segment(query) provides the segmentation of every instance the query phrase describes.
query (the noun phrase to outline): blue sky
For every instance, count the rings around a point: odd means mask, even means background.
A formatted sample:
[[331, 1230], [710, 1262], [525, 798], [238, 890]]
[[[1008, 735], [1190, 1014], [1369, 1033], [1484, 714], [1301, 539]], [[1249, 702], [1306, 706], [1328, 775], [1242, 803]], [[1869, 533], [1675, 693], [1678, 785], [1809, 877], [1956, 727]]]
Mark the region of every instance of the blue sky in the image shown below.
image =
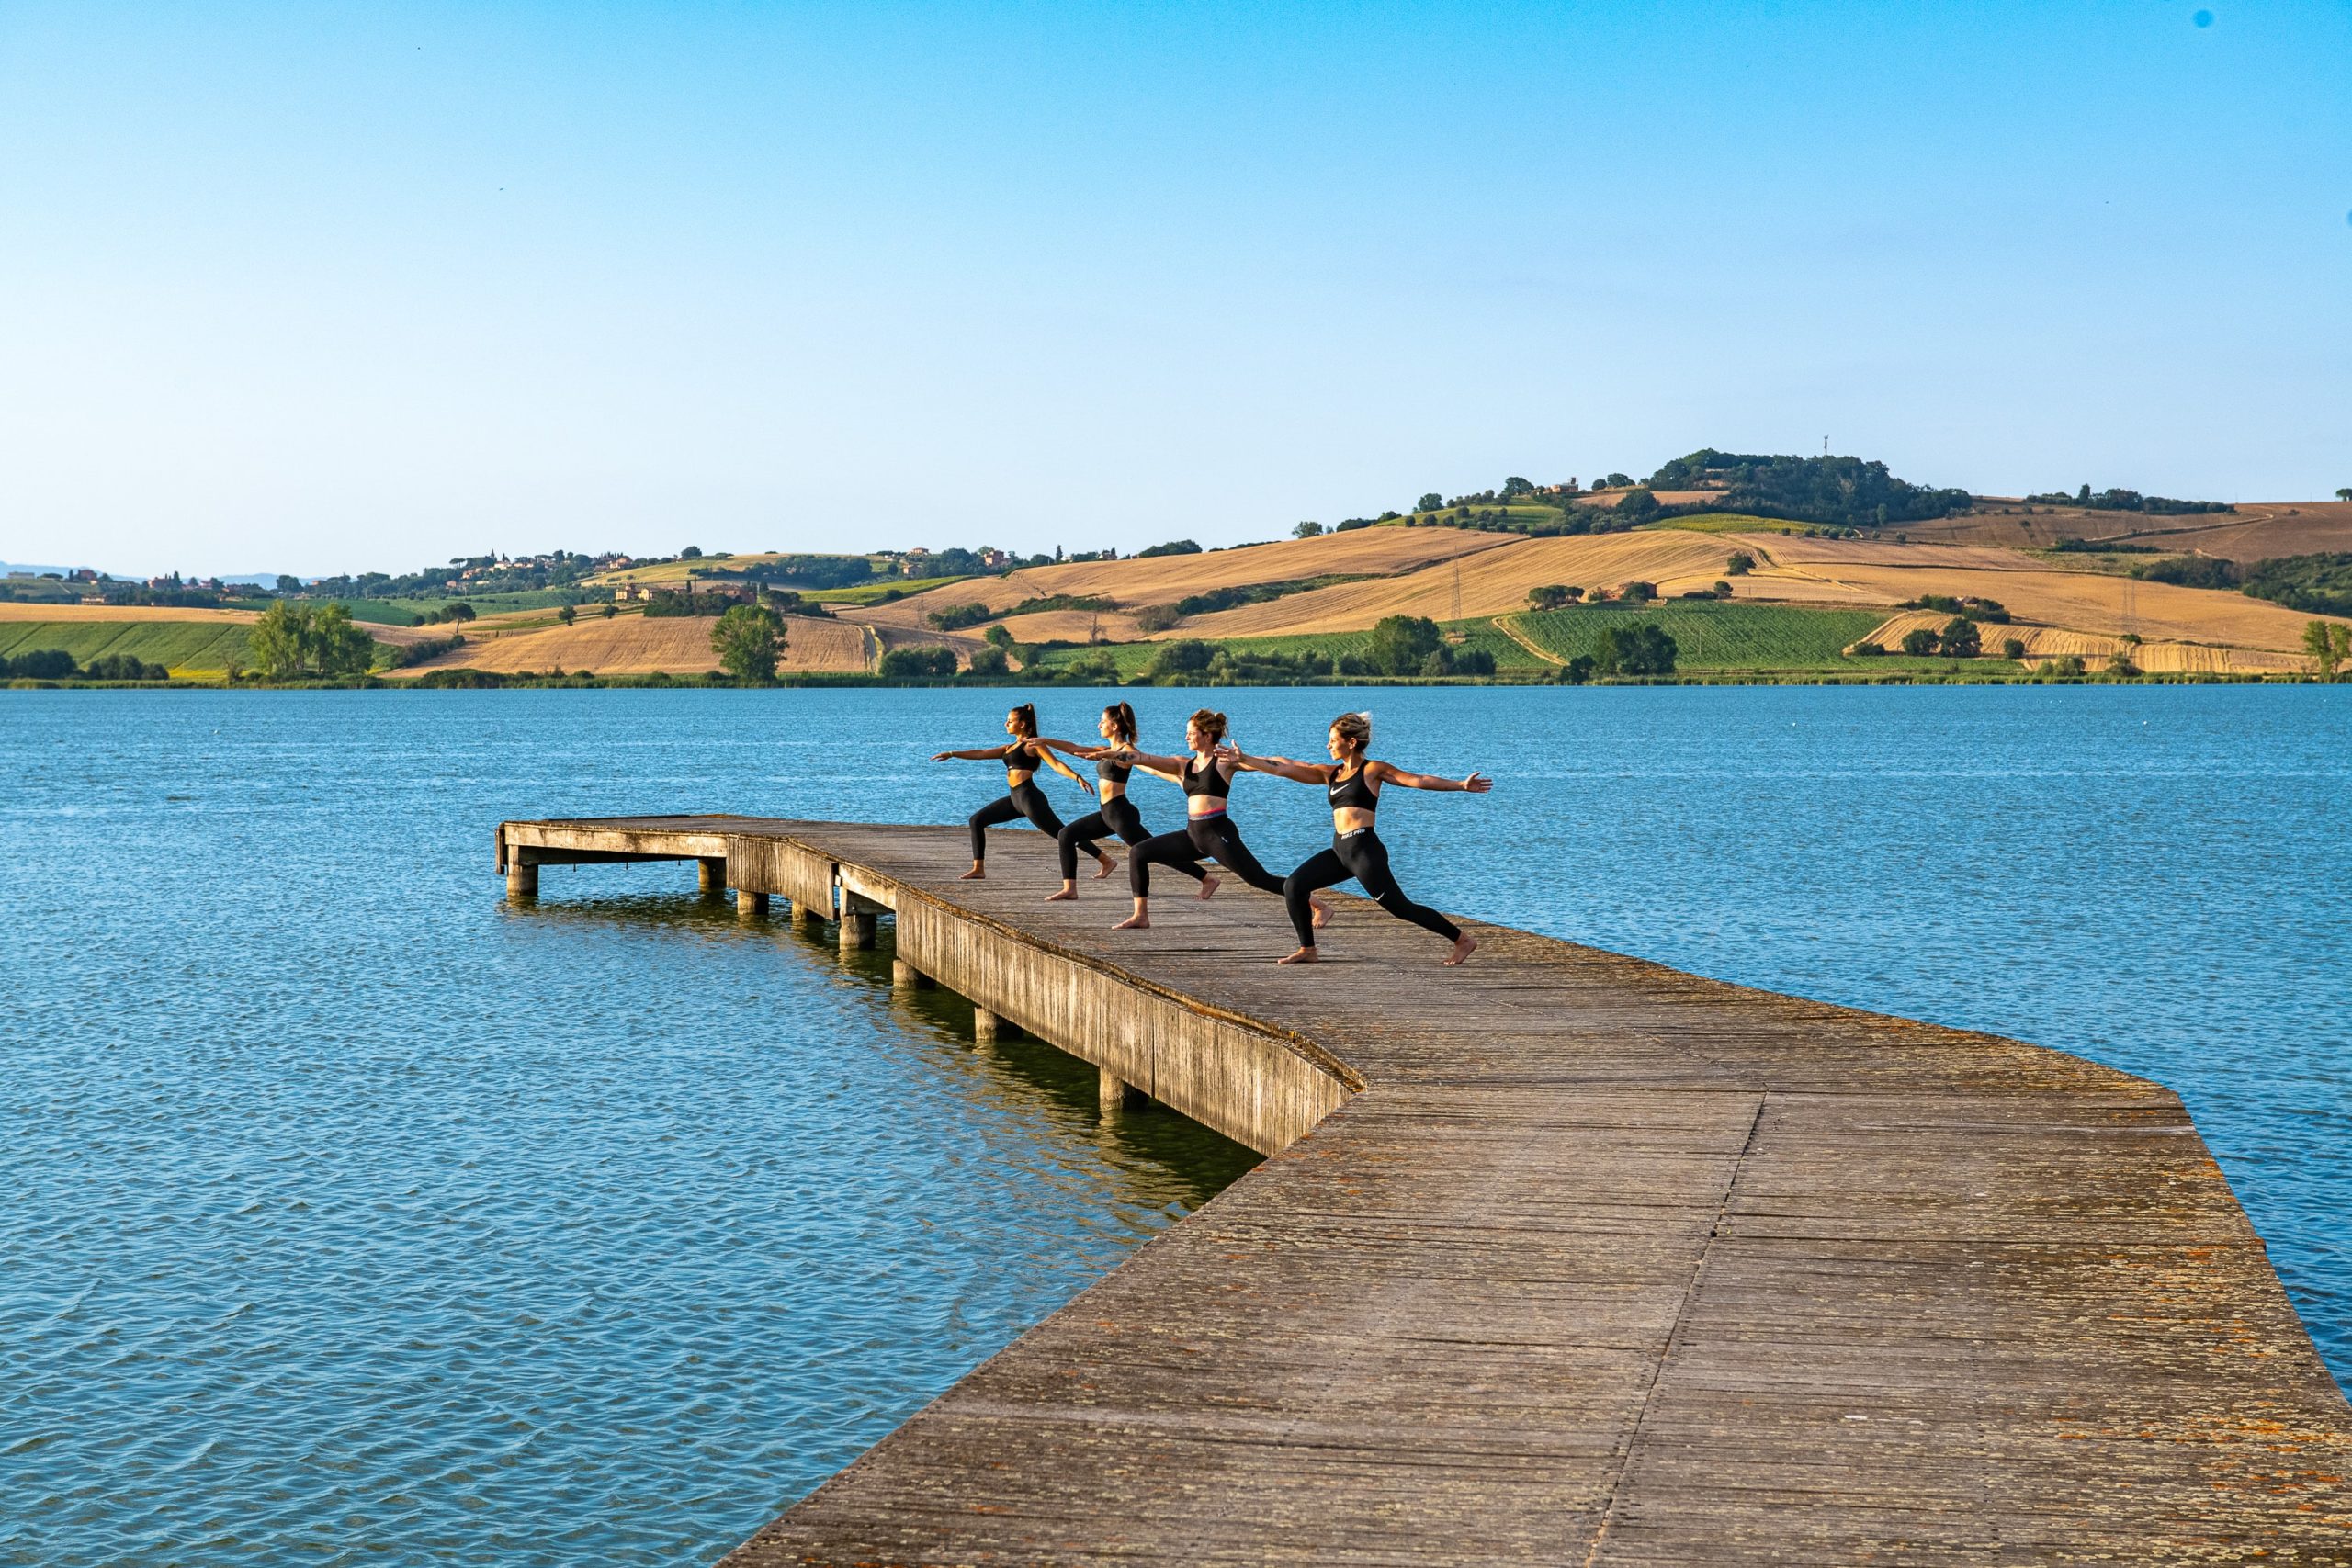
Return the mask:
[[205, 571], [398, 569], [488, 549], [851, 548], [910, 543], [1127, 548], [1179, 535], [1227, 543], [1499, 481], [1647, 469], [1692, 446], [1859, 452], [1919, 480], [1993, 491], [2106, 483], [2195, 497], [2313, 498], [2352, 481], [2352, 5], [1450, 6], [111, 5], [0, 3], [0, 558]]

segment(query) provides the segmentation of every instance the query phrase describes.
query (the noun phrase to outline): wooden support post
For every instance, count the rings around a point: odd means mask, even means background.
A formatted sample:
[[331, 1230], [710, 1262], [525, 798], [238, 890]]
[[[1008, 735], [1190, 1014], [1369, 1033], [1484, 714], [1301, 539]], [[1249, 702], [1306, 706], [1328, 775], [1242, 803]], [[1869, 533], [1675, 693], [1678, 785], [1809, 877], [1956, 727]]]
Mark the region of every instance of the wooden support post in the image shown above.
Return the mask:
[[798, 900], [792, 900], [789, 907], [790, 910], [789, 919], [791, 929], [797, 932], [806, 931], [810, 925], [823, 917], [813, 911], [809, 906]]
[[875, 947], [877, 919], [873, 913], [855, 910], [844, 910], [840, 919], [839, 948], [842, 951], [869, 950]]
[[1012, 1027], [1005, 1022], [1001, 1016], [987, 1009], [976, 1006], [974, 1010], [974, 1032], [976, 1043], [993, 1044], [1003, 1035], [1013, 1032]]
[[508, 853], [506, 877], [506, 891], [510, 897], [536, 897], [539, 890], [539, 870], [537, 863], [523, 849], [509, 849]]
[[769, 906], [769, 895], [744, 889], [737, 889], [735, 897], [738, 919], [747, 922], [766, 917]]
[[930, 978], [902, 958], [894, 957], [892, 964], [892, 978], [894, 987], [904, 989], [921, 989], [929, 987], [932, 983]]
[[715, 897], [724, 892], [726, 885], [726, 863], [723, 857], [699, 857], [698, 862], [698, 889], [705, 897]]
[[1148, 1102], [1147, 1097], [1134, 1086], [1118, 1077], [1110, 1068], [1099, 1068], [1099, 1113], [1102, 1120], [1108, 1122], [1118, 1120], [1127, 1110], [1138, 1109]]

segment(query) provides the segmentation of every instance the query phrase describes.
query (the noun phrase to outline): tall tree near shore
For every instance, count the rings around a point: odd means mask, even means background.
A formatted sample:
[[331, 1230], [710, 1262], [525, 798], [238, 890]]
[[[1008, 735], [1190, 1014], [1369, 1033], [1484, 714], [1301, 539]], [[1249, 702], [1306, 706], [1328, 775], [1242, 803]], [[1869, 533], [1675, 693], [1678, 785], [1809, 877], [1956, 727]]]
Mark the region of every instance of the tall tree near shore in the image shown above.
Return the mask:
[[769, 609], [751, 604], [739, 604], [729, 609], [715, 621], [709, 640], [724, 669], [740, 679], [772, 682], [787, 642], [782, 619]]

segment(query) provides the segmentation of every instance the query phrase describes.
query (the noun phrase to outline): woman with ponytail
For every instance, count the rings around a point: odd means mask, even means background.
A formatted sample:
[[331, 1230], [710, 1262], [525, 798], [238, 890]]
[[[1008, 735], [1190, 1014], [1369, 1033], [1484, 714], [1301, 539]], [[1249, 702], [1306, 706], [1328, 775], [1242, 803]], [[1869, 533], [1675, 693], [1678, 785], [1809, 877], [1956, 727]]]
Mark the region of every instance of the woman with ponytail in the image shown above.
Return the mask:
[[[1025, 817], [1049, 838], [1058, 839], [1064, 826], [1034, 778], [1041, 763], [1084, 785], [1085, 780], [1053, 753], [1053, 747], [1074, 750], [1069, 743], [1038, 737], [1034, 705], [1024, 704], [1009, 710], [1004, 728], [1012, 739], [1006, 745], [939, 752], [932, 760], [1001, 761], [1007, 771], [1008, 794], [974, 813], [968, 819], [973, 864], [962, 880], [985, 878], [986, 828]], [[1098, 859], [1106, 876], [1115, 864], [1091, 841], [1075, 846]]]
[[1493, 782], [1476, 772], [1461, 781], [1411, 773], [1366, 756], [1372, 728], [1368, 713], [1350, 713], [1334, 719], [1327, 735], [1330, 764], [1308, 764], [1280, 757], [1257, 758], [1225, 749], [1237, 766], [1324, 786], [1334, 818], [1333, 844], [1306, 862], [1285, 880], [1285, 897], [1299, 946], [1282, 964], [1317, 962], [1315, 931], [1323, 919], [1313, 908], [1314, 893], [1353, 878], [1392, 916], [1413, 922], [1453, 943], [1446, 965], [1463, 964], [1478, 943], [1442, 914], [1409, 900], [1396, 882], [1374, 825], [1379, 792], [1384, 783], [1422, 790], [1485, 793]]
[[[1150, 837], [1126, 791], [1131, 770], [1139, 765], [1176, 783], [1176, 775], [1152, 768], [1136, 754], [1136, 721], [1131, 705], [1122, 700], [1103, 709], [1098, 727], [1106, 746], [1097, 749], [1070, 748], [1073, 754], [1095, 758], [1100, 809], [1061, 829], [1058, 838], [1062, 886], [1046, 901], [1069, 900], [1076, 897], [1076, 869], [1079, 852], [1098, 835], [1113, 834], [1130, 846], [1144, 844]], [[1218, 879], [1206, 874], [1191, 857], [1170, 862], [1175, 870], [1201, 883], [1198, 897], [1206, 900], [1218, 886]], [[1105, 856], [1096, 879], [1109, 876], [1114, 867]], [[1060, 746], [1060, 741], [1045, 741], [1045, 746]]]
[[[1213, 858], [1251, 886], [1280, 895], [1284, 883], [1267, 871], [1246, 846], [1227, 813], [1227, 798], [1238, 753], [1224, 745], [1228, 721], [1224, 714], [1202, 708], [1188, 720], [1187, 740], [1192, 755], [1182, 758], [1126, 752], [1127, 761], [1181, 783], [1187, 795], [1188, 825], [1184, 830], [1153, 837], [1133, 850], [1128, 864], [1134, 913], [1114, 929], [1148, 929], [1149, 865], [1156, 863], [1178, 866], [1196, 856]], [[1313, 905], [1317, 919], [1321, 919], [1321, 905]], [[1108, 748], [1081, 755], [1103, 755]]]

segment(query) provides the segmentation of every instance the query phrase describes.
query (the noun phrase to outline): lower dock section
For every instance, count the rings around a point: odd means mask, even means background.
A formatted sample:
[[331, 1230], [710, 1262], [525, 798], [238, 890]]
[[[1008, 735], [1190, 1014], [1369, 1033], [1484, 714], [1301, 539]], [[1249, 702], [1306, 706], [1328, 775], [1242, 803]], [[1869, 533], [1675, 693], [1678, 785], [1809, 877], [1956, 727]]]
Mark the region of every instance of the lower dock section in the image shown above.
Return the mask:
[[963, 830], [701, 817], [503, 824], [498, 863], [523, 898], [546, 863], [665, 859], [718, 863], [719, 886], [839, 924], [846, 945], [892, 919], [899, 984], [939, 983], [972, 998], [982, 1029], [1020, 1029], [1097, 1065], [1109, 1116], [1148, 1098], [1272, 1157], [949, 1391], [737, 1551], [729, 1564], [1206, 1562], [1390, 1563], [2352, 1562], [2352, 1413], [2312, 1347], [2251, 1229], [2176, 1097], [2156, 1086], [2052, 1050], [1743, 989], [1503, 928], [1471, 925], [1484, 945], [1458, 970], [1429, 935], [1344, 898], [1316, 967], [1275, 966], [1292, 943], [1279, 901], [1231, 884], [1211, 901], [1156, 899], [1150, 931], [1114, 932], [1124, 894], [1083, 885], [1077, 902], [1039, 902], [1058, 881], [1049, 841], [1001, 832], [986, 882], [967, 883]]

